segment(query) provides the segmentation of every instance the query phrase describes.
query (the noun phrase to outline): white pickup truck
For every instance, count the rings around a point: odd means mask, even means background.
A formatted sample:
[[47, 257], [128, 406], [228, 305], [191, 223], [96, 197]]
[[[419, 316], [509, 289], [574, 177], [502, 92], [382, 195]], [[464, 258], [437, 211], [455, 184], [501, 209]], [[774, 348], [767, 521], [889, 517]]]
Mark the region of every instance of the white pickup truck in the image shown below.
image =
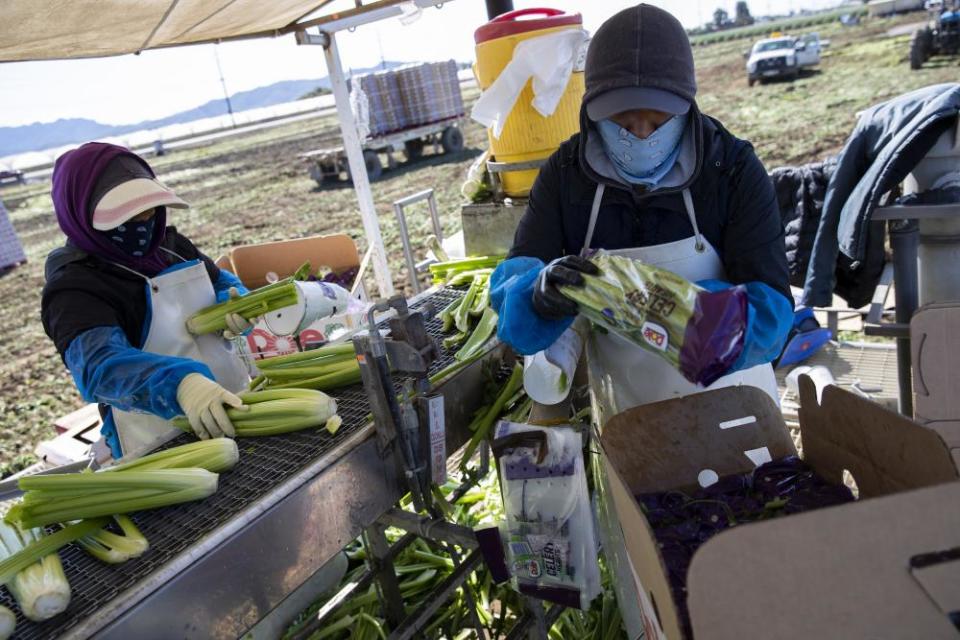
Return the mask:
[[799, 75], [801, 69], [819, 64], [821, 51], [828, 42], [820, 40], [818, 34], [812, 33], [799, 37], [781, 35], [758, 41], [747, 54], [746, 68], [749, 86], [753, 86], [758, 81], [774, 78], [786, 78], [794, 81]]

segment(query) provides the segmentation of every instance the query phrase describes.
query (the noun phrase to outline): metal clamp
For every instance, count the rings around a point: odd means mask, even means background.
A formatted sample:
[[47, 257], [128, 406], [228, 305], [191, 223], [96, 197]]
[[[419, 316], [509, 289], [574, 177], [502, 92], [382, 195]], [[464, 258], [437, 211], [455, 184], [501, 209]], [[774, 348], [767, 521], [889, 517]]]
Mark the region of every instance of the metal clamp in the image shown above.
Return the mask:
[[505, 195], [500, 174], [513, 171], [539, 170], [546, 163], [548, 158], [540, 158], [540, 159], [517, 162], [499, 162], [492, 160], [487, 160], [486, 167], [491, 179], [491, 185], [494, 195], [495, 201], [504, 201]]
[[398, 221], [399, 231], [412, 288], [415, 294], [420, 293], [422, 289], [419, 280], [419, 274], [425, 271], [429, 262], [417, 264], [414, 257], [404, 210], [408, 206], [426, 200], [429, 208], [434, 233], [438, 241], [443, 241], [442, 232], [434, 190], [430, 188], [393, 202], [394, 211]]

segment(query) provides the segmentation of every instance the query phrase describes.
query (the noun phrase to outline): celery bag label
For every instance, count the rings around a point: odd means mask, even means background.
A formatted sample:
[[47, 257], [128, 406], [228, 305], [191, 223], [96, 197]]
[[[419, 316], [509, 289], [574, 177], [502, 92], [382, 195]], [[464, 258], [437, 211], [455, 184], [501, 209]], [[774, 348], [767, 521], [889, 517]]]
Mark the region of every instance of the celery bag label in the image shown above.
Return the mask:
[[662, 351], [666, 351], [669, 343], [669, 335], [665, 328], [658, 324], [648, 321], [643, 323], [641, 330], [643, 338], [646, 342], [655, 348]]

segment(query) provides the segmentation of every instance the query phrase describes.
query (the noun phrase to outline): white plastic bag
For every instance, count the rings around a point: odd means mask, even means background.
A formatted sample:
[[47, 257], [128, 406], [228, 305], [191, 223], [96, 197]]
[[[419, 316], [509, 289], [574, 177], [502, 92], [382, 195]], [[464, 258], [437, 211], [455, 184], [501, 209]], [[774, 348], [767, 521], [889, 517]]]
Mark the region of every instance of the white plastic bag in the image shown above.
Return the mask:
[[[518, 592], [585, 610], [601, 590], [596, 532], [588, 494], [582, 449], [582, 435], [571, 426], [542, 427], [501, 421], [497, 427], [494, 445], [498, 459], [503, 502], [506, 514], [506, 563]], [[497, 446], [511, 439], [516, 443], [506, 449]]]
[[365, 142], [369, 137], [370, 133], [370, 123], [369, 102], [366, 94], [362, 88], [358, 78], [354, 78], [351, 83], [350, 102], [350, 106], [353, 113], [359, 139], [361, 143]]
[[500, 138], [506, 121], [526, 83], [532, 78], [532, 88], [534, 93], [533, 106], [544, 118], [552, 115], [559, 104], [577, 60], [581, 47], [588, 37], [584, 29], [569, 29], [522, 41], [515, 47], [512, 58], [490, 87], [486, 89], [474, 105], [471, 114], [472, 119], [491, 129], [495, 138]]

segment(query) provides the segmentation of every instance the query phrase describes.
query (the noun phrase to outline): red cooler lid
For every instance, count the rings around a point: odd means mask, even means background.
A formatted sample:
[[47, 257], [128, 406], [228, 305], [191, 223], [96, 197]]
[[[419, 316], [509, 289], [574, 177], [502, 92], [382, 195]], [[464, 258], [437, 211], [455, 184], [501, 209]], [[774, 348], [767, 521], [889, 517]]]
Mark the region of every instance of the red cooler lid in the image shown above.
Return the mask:
[[[570, 25], [582, 25], [582, 17], [580, 13], [568, 14], [561, 10], [549, 8], [527, 8], [504, 13], [478, 28], [475, 32], [475, 43], [478, 44], [503, 37], [537, 30], [553, 28]], [[518, 19], [530, 15], [545, 16], [534, 19]]]

